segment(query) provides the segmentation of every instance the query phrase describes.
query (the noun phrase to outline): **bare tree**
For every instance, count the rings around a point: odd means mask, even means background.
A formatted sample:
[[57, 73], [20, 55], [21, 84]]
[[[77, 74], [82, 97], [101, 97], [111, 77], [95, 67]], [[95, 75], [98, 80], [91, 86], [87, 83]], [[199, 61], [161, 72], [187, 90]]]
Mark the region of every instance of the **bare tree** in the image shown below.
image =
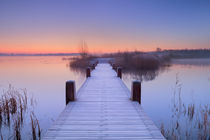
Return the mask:
[[161, 48], [157, 47], [156, 50], [156, 52], [161, 52], [163, 50]]
[[84, 58], [88, 56], [88, 47], [87, 43], [83, 40], [82, 40], [79, 45], [79, 52], [82, 58]]

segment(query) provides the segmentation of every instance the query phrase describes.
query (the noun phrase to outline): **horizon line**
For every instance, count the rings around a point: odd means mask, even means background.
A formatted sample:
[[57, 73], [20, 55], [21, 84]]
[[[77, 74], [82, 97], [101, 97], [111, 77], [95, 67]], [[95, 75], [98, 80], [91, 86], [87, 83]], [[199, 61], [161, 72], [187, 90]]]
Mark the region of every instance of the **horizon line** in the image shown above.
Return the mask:
[[[14, 52], [10, 53], [6, 53], [0, 52], [0, 56], [71, 56], [80, 55], [79, 51], [78, 53], [74, 53], [76, 52], [73, 53], [60, 53], [62, 52], [54, 53], [12, 53]], [[162, 52], [167, 51], [202, 51], [200, 50], [206, 51], [210, 51], [210, 49], [204, 48], [206, 49], [164, 49], [159, 51], [164, 51]], [[101, 53], [104, 54], [111, 53], [109, 54], [116, 53], [122, 53], [127, 51], [116, 51], [115, 52], [111, 52]], [[157, 52], [156, 50], [154, 51], [136, 51], [139, 52], [147, 53], [152, 52]], [[129, 52], [135, 52], [135, 50], [131, 51], [128, 51]], [[99, 54], [97, 53], [88, 53], [91, 54]]]
[[78, 55], [81, 53], [0, 53], [0, 56], [71, 56]]

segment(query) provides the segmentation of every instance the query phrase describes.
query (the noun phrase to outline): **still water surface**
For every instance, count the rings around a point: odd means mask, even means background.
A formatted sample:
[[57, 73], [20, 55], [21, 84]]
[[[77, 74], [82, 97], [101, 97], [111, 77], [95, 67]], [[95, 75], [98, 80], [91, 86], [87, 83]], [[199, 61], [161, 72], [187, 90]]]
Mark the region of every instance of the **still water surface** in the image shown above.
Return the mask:
[[[208, 64], [199, 65], [197, 64], [175, 63], [177, 64], [172, 64], [172, 66], [159, 73], [153, 80], [145, 81], [142, 82], [142, 105], [144, 109], [147, 113], [159, 127], [162, 122], [166, 123], [170, 123], [171, 115], [171, 111], [173, 104], [174, 96], [174, 92], [179, 93], [178, 88], [176, 84], [177, 79], [181, 89], [180, 94], [182, 102], [186, 105], [193, 103], [198, 107], [201, 105], [210, 105], [210, 65]], [[134, 80], [139, 80], [138, 76], [130, 74], [125, 74], [123, 78], [124, 82], [126, 83], [127, 87], [131, 89], [131, 82]], [[208, 60], [210, 63], [210, 59], [205, 59], [204, 61]]]
[[[30, 96], [33, 96], [37, 103], [35, 109], [36, 116], [40, 121], [43, 135], [65, 107], [65, 81], [70, 80], [75, 80], [77, 91], [85, 79], [84, 73], [72, 70], [69, 66], [69, 61], [61, 59], [64, 57], [56, 56], [47, 56], [25, 57], [0, 57], [0, 94], [2, 90], [7, 88], [9, 84], [11, 84], [18, 89], [26, 88]], [[176, 86], [177, 76], [181, 87], [181, 94], [182, 102], [186, 104], [194, 103], [196, 106], [203, 105], [209, 105], [210, 101], [210, 64], [209, 66], [210, 59], [205, 59], [204, 61], [209, 63], [202, 63], [202, 65], [191, 63], [187, 64], [182, 61], [182, 63], [178, 62], [160, 73], [152, 80], [142, 81], [142, 105], [145, 111], [152, 119], [159, 128], [162, 122], [166, 125], [170, 124], [171, 116], [171, 110], [173, 97]], [[130, 74], [123, 74], [123, 80], [130, 90], [132, 80], [139, 80], [138, 76]]]

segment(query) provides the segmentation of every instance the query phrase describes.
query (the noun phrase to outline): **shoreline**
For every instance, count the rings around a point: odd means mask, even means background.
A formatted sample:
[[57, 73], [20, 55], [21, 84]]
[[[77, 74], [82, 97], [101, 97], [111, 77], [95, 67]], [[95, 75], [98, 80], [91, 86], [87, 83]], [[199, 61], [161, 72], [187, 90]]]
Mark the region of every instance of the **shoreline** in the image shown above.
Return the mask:
[[187, 65], [210, 65], [210, 58], [186, 58], [182, 59], [171, 59], [171, 64]]

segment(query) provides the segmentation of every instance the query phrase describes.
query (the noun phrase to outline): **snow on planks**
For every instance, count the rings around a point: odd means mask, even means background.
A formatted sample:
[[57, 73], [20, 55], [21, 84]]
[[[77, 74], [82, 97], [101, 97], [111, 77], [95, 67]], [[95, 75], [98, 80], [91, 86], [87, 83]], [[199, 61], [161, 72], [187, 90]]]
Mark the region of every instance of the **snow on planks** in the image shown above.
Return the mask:
[[52, 126], [47, 132], [43, 138], [45, 140], [124, 140], [157, 139], [164, 139], [159, 130], [154, 124], [147, 116], [138, 102], [134, 102], [130, 100], [130, 92], [121, 79], [117, 77], [116, 72], [112, 69], [110, 65], [106, 63], [98, 64], [95, 70], [91, 72], [91, 77], [88, 78], [82, 86], [77, 93], [76, 101], [68, 103], [66, 107]]

